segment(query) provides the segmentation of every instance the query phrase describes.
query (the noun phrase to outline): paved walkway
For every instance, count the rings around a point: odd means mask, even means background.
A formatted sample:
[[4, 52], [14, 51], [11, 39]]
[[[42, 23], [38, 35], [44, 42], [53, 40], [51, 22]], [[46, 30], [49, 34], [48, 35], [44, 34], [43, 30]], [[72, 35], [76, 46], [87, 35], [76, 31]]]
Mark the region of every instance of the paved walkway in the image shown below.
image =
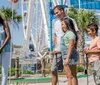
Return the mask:
[[[94, 80], [92, 76], [89, 76], [88, 80], [89, 80], [88, 84], [87, 83], [87, 77], [83, 78], [79, 78], [78, 81], [79, 84], [77, 85], [91, 85], [95, 85]], [[67, 85], [67, 81], [66, 78], [62, 77], [60, 77], [59, 80], [59, 85]], [[24, 84], [20, 84], [21, 85], [51, 85], [51, 82], [47, 83], [36, 83]], [[12, 85], [16, 85], [14, 84], [9, 84]], [[19, 85], [19, 84], [18, 84], [18, 85]]]
[[[78, 81], [79, 84], [77, 85], [87, 85], [87, 78], [79, 78]], [[67, 83], [66, 78], [59, 78], [59, 85], [67, 85]], [[89, 81], [88, 85], [95, 85], [94, 81], [92, 76], [89, 77]], [[51, 83], [36, 83], [34, 84], [28, 84], [31, 85], [51, 85]]]

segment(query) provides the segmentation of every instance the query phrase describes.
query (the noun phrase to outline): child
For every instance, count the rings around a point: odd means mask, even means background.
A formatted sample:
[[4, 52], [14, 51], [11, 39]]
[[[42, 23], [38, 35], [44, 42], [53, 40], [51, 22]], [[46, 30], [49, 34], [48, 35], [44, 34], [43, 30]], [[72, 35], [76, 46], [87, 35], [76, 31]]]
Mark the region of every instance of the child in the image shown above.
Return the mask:
[[89, 59], [90, 64], [91, 63], [95, 61], [100, 60], [100, 37], [98, 35], [98, 28], [97, 24], [93, 23], [92, 23], [87, 26], [87, 30], [89, 35], [92, 39], [92, 41], [91, 41], [89, 49], [83, 51], [86, 53], [87, 55], [88, 53]]
[[68, 19], [64, 19], [61, 23], [63, 32], [65, 33], [61, 38], [61, 51], [62, 57], [64, 61], [64, 65], [65, 73], [67, 77], [68, 81], [68, 85], [78, 85], [78, 81], [76, 75], [77, 75], [76, 70], [77, 63], [79, 58], [77, 50], [76, 51], [75, 46], [76, 48], [75, 43], [78, 43], [76, 41], [76, 37], [78, 37], [74, 34], [76, 34], [75, 31], [71, 30], [71, 28], [69, 27], [71, 27], [69, 23], [69, 20]]

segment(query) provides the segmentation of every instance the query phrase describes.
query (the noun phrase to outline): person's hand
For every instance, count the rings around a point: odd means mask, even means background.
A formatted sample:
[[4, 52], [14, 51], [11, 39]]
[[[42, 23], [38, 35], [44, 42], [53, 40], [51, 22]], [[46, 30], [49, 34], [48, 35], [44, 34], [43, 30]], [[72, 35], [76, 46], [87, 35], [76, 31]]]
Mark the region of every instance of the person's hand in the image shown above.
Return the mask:
[[89, 50], [88, 49], [84, 49], [84, 53], [87, 54], [89, 54]]
[[69, 57], [68, 59], [67, 57], [65, 61], [64, 60], [64, 65], [68, 65], [70, 61]]
[[56, 54], [61, 52], [60, 51], [53, 51], [52, 54]]
[[2, 52], [2, 48], [0, 48], [0, 54]]

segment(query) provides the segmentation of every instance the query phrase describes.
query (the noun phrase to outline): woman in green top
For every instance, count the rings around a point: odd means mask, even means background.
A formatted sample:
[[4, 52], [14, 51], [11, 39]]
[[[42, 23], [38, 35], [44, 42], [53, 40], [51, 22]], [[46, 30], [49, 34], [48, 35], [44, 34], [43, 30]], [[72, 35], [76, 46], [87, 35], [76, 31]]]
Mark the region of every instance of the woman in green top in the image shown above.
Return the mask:
[[78, 52], [77, 52], [75, 47], [77, 46], [75, 46], [76, 40], [76, 33], [73, 33], [76, 31], [71, 31], [70, 28], [71, 27], [69, 23], [68, 19], [64, 19], [61, 23], [62, 25], [62, 29], [64, 33], [65, 33], [61, 39], [61, 49], [62, 57], [64, 61], [64, 67], [65, 71], [68, 81], [68, 85], [78, 85], [78, 83], [76, 75], [76, 67], [78, 59], [79, 59]]

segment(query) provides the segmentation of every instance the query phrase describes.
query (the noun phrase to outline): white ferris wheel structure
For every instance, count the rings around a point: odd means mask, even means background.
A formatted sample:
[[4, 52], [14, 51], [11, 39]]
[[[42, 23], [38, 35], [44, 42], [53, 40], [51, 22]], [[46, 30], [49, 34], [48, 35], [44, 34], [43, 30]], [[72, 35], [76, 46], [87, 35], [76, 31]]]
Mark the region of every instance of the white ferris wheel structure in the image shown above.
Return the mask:
[[[30, 43], [33, 44], [34, 48], [34, 50], [38, 55], [42, 55], [40, 53], [43, 49], [48, 48], [50, 49], [51, 48], [50, 43], [51, 45], [50, 39], [50, 35], [52, 38], [50, 31], [51, 27], [50, 29], [50, 9], [53, 9], [51, 8], [59, 4], [66, 4], [66, 0], [22, 0], [22, 19], [23, 29], [25, 41], [24, 50], [28, 51], [27, 52], [29, 51], [29, 47]], [[50, 7], [50, 3], [52, 3], [52, 7]]]

